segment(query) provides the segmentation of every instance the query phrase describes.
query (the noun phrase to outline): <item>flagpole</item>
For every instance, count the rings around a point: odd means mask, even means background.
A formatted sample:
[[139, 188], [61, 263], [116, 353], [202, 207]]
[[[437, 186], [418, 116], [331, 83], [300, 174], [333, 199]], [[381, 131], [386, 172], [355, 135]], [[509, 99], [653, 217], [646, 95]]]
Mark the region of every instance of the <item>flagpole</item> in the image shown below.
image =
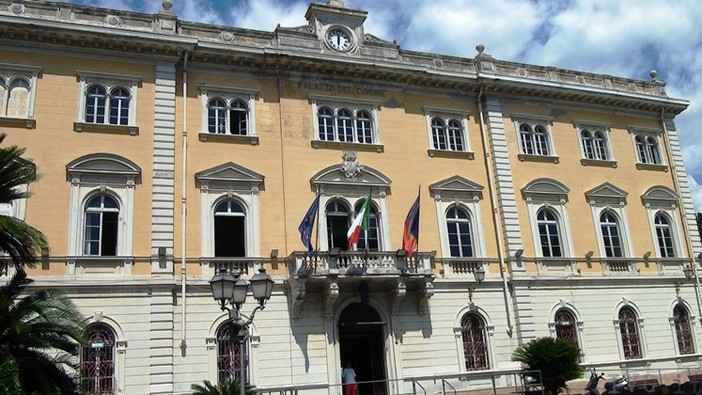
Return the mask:
[[[317, 206], [316, 226], [315, 231], [316, 229], [315, 247], [314, 251], [315, 255], [314, 260], [314, 265], [316, 269], [318, 258], [318, 252], [319, 234], [319, 230], [320, 210], [321, 204]], [[318, 198], [320, 193], [318, 187], [316, 193], [316, 198]]]
[[[419, 230], [417, 233], [417, 241], [415, 250], [415, 254], [413, 254], [416, 258], [416, 254], [418, 254], [419, 248]], [[421, 205], [421, 201], [420, 203], [421, 197], [421, 185], [418, 185], [418, 204]], [[418, 217], [417, 220], [418, 225], [419, 223], [419, 219]], [[418, 211], [417, 215], [419, 218], [419, 213]]]

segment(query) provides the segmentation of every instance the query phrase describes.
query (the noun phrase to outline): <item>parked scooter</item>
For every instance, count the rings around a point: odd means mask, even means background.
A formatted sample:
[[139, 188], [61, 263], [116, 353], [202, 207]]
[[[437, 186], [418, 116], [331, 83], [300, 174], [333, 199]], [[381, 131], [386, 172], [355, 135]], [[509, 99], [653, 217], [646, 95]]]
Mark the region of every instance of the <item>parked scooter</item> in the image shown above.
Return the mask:
[[[625, 377], [621, 377], [612, 382], [605, 382], [605, 391], [600, 395], [619, 395], [630, 394], [631, 390], [628, 381]], [[600, 380], [604, 379], [604, 372], [598, 375], [595, 369], [592, 369], [589, 381], [585, 388], [587, 395], [599, 395], [597, 388]]]

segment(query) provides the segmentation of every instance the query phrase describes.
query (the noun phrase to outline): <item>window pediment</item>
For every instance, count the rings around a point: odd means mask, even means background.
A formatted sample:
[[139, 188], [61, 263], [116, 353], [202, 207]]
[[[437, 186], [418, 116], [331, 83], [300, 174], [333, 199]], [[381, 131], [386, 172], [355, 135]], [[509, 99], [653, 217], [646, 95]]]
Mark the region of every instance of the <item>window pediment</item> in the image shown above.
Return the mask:
[[623, 205], [626, 204], [626, 198], [629, 194], [627, 192], [615, 186], [608, 182], [607, 182], [590, 190], [585, 192], [586, 200], [592, 204], [619, 204]]
[[482, 193], [484, 187], [460, 176], [456, 175], [430, 185], [429, 188], [432, 196], [451, 197], [474, 199], [479, 200], [483, 198]]
[[235, 191], [248, 191], [255, 192], [263, 190], [265, 176], [232, 162], [228, 162], [196, 173], [195, 177], [201, 189]]
[[679, 197], [673, 190], [667, 187], [658, 185], [650, 188], [641, 196], [642, 203], [646, 206], [653, 207], [675, 207], [678, 205]]
[[386, 193], [390, 186], [391, 180], [381, 172], [371, 167], [362, 165], [356, 161], [356, 155], [355, 151], [344, 151], [342, 158], [345, 160], [340, 164], [329, 166], [315, 174], [310, 181], [312, 185], [316, 189], [322, 188], [328, 191], [332, 189], [339, 188], [343, 191], [348, 191], [349, 188], [367, 189], [372, 187], [377, 188]]
[[522, 193], [525, 199], [529, 201], [550, 202], [566, 202], [568, 199], [569, 188], [560, 182], [552, 179], [545, 178], [541, 178], [532, 181], [522, 188]]
[[87, 183], [127, 185], [135, 183], [136, 178], [140, 175], [141, 171], [140, 167], [130, 160], [117, 155], [106, 153], [96, 153], [83, 156], [72, 161], [66, 165], [66, 168], [70, 179], [78, 183]]

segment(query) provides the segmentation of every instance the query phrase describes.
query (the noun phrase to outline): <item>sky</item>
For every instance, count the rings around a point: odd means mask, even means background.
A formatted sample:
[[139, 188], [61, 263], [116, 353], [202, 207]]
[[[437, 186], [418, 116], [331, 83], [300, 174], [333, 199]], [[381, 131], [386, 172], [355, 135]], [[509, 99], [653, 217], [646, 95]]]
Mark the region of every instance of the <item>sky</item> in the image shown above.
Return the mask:
[[[376, 0], [343, 0], [345, 6], [369, 11], [364, 31], [386, 40], [395, 40], [404, 49], [471, 58], [476, 55], [475, 45], [482, 43], [487, 53], [498, 59], [646, 80], [650, 80], [650, 70], [656, 70], [659, 78], [667, 83], [667, 92], [670, 97], [691, 101], [688, 109], [676, 118], [676, 122], [696, 212], [702, 212], [702, 135], [696, 127], [702, 124], [702, 3], [696, 0]], [[310, 0], [173, 0], [173, 10], [181, 20], [233, 26], [273, 32], [277, 25], [291, 27], [307, 24], [304, 15]], [[162, 7], [159, 0], [70, 0], [71, 3], [150, 13], [158, 12]]]

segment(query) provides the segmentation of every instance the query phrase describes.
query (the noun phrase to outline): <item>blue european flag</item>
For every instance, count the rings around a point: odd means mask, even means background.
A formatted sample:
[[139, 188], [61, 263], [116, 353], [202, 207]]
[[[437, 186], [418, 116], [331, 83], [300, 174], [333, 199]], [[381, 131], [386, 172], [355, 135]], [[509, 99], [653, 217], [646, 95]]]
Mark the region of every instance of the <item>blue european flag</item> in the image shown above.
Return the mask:
[[311, 238], [320, 200], [320, 195], [317, 195], [315, 199], [305, 215], [305, 216], [299, 226], [298, 229], [301, 235], [301, 240], [303, 244], [307, 247], [308, 251], [308, 255], [311, 255], [314, 250], [311, 243]]

